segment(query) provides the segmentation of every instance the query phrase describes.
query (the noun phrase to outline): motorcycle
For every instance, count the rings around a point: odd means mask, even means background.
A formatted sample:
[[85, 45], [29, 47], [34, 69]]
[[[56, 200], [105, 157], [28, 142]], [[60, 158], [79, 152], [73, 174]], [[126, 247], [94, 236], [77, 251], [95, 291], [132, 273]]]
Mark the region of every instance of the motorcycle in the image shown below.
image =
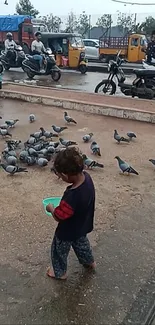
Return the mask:
[[121, 91], [124, 95], [129, 96], [141, 98], [146, 99], [153, 99], [155, 96], [155, 70], [151, 70], [137, 69], [132, 71], [135, 73], [136, 77], [132, 83], [130, 84], [125, 83], [126, 78], [121, 66], [124, 62], [127, 62], [127, 60], [121, 59], [120, 56], [121, 51], [119, 51], [118, 55], [117, 53], [116, 61], [112, 60], [109, 62], [108, 67], [109, 74], [108, 79], [104, 80], [103, 80], [97, 85], [95, 89], [95, 93], [97, 93], [101, 91], [105, 94], [110, 93], [108, 94], [112, 95], [116, 93], [116, 82], [113, 81], [114, 77], [116, 78]]
[[45, 67], [45, 72], [41, 72], [40, 70], [40, 66], [39, 61], [33, 58], [33, 56], [27, 55], [26, 59], [23, 62], [23, 68], [29, 78], [30, 79], [34, 79], [32, 78], [36, 75], [46, 76], [47, 75], [51, 75], [51, 77], [54, 81], [58, 81], [60, 79], [61, 75], [61, 71], [56, 64], [56, 62], [53, 54], [52, 53], [51, 49], [47, 49], [47, 53], [48, 54], [44, 55]]
[[26, 56], [21, 46], [20, 45], [15, 49], [9, 48], [7, 54], [5, 51], [1, 51], [1, 55], [0, 59], [5, 69], [5, 70], [9, 70], [11, 68], [17, 68], [22, 67], [22, 63]]

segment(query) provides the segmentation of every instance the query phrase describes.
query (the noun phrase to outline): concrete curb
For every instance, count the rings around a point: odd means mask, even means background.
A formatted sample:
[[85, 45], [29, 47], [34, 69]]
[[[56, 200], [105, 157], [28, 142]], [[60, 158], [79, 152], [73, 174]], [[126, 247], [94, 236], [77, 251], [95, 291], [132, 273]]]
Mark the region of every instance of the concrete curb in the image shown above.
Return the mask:
[[52, 106], [61, 108], [65, 110], [75, 110], [90, 113], [99, 115], [115, 117], [125, 119], [135, 120], [145, 122], [151, 123], [155, 123], [155, 112], [141, 110], [137, 109], [129, 108], [123, 108], [118, 106], [99, 104], [91, 102], [91, 103], [83, 101], [78, 100], [74, 100], [63, 98], [45, 96], [27, 93], [21, 91], [17, 92], [12, 90], [3, 90], [3, 88], [0, 92], [0, 98], [16, 99], [32, 103], [41, 104], [48, 106]]

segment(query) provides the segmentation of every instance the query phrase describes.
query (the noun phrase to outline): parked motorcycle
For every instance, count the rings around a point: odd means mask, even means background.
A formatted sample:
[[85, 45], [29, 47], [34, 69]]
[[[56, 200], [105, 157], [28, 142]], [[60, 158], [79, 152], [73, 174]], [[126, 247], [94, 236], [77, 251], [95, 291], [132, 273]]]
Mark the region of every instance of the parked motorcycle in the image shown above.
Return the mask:
[[17, 68], [22, 67], [22, 63], [26, 56], [21, 46], [17, 46], [16, 50], [15, 50], [11, 48], [8, 50], [7, 55], [5, 51], [1, 51], [1, 54], [0, 59], [5, 69], [5, 70], [9, 70], [11, 68]]
[[40, 75], [42, 76], [47, 75], [51, 75], [51, 77], [54, 81], [58, 81], [60, 79], [61, 75], [61, 71], [56, 64], [56, 62], [53, 54], [52, 53], [51, 49], [47, 49], [47, 53], [44, 57], [46, 63], [45, 64], [45, 72], [41, 72], [40, 70], [40, 66], [39, 61], [33, 58], [33, 56], [27, 55], [26, 59], [23, 62], [23, 68], [29, 78], [30, 79], [34, 79], [32, 78], [36, 75]]
[[120, 55], [121, 51], [119, 51], [118, 55], [117, 53], [116, 61], [112, 60], [109, 62], [108, 67], [109, 75], [108, 79], [104, 80], [103, 80], [97, 85], [95, 89], [95, 93], [97, 93], [101, 92], [105, 94], [109, 93], [109, 95], [112, 95], [116, 93], [116, 82], [113, 81], [114, 77], [116, 78], [121, 91], [124, 95], [129, 96], [147, 99], [153, 99], [155, 96], [155, 70], [147, 70], [141, 69], [133, 70], [133, 71], [136, 76], [136, 77], [132, 83], [130, 84], [125, 83], [126, 78], [122, 69], [121, 66], [124, 62], [128, 62], [125, 60], [120, 58]]

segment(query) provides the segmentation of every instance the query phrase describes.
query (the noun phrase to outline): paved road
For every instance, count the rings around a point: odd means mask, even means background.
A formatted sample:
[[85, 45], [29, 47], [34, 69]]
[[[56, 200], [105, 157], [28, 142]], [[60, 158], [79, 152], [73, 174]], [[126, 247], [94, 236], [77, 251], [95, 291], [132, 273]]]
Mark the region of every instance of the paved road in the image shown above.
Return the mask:
[[[107, 74], [103, 73], [102, 74], [97, 72], [89, 72], [85, 75], [81, 75], [79, 72], [73, 71], [62, 71], [62, 76], [59, 82], [57, 83], [56, 83], [52, 81], [50, 76], [46, 77], [35, 77], [34, 81], [32, 81], [32, 84], [37, 82], [38, 85], [47, 86], [57, 87], [60, 88], [77, 90], [87, 92], [94, 92], [94, 90], [96, 86], [102, 79], [106, 79], [107, 78]], [[22, 81], [26, 80], [27, 83], [27, 76], [23, 71], [19, 69], [19, 70], [12, 69], [12, 70], [5, 72], [4, 75], [3, 80], [6, 81], [13, 81], [11, 82], [18, 81]], [[131, 82], [133, 78], [133, 75], [128, 75], [127, 78], [127, 82]], [[121, 94], [118, 87], [117, 94]]]

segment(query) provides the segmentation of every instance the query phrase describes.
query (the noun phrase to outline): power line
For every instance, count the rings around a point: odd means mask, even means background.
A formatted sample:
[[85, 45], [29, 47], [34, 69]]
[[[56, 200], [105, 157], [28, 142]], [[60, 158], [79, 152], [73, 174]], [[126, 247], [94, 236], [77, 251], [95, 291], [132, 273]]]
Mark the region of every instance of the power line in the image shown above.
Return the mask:
[[128, 5], [128, 4], [131, 5], [139, 5], [144, 6], [142, 5], [147, 6], [154, 6], [155, 4], [155, 3], [145, 3], [135, 2], [131, 2], [119, 0], [111, 0], [114, 2], [120, 3]]

